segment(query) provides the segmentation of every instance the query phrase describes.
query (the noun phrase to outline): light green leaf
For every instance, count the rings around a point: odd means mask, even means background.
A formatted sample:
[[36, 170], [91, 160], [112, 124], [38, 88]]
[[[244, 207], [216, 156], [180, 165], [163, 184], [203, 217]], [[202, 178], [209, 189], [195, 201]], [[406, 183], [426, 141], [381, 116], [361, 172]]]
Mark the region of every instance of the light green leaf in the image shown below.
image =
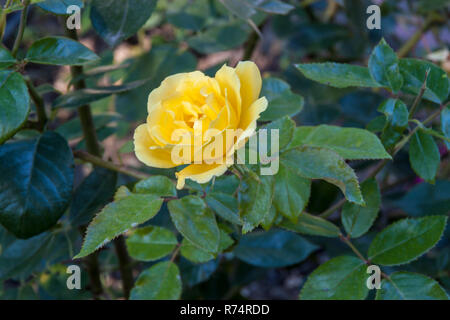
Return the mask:
[[138, 193], [153, 194], [159, 196], [169, 197], [173, 196], [173, 197], [177, 195], [174, 183], [168, 178], [164, 176], [153, 176], [147, 179], [139, 181], [134, 187], [134, 192]]
[[283, 228], [287, 230], [303, 234], [315, 236], [334, 237], [338, 237], [341, 233], [338, 227], [331, 222], [317, 216], [315, 216], [305, 212], [302, 212], [299, 217], [297, 223], [293, 223], [287, 219], [283, 219], [278, 225]]
[[273, 204], [278, 212], [295, 223], [307, 204], [310, 196], [311, 186], [311, 180], [305, 178], [299, 175], [297, 170], [294, 170], [288, 166], [287, 167], [282, 160], [279, 165], [279, 170], [275, 177]]
[[298, 113], [303, 109], [304, 101], [303, 97], [292, 92], [289, 84], [282, 80], [277, 78], [264, 78], [262, 83], [261, 96], [266, 98], [268, 101], [268, 107], [261, 115], [259, 119], [261, 121], [270, 121], [287, 116], [292, 116]]
[[371, 76], [368, 68], [360, 66], [347, 64], [335, 63], [326, 63], [297, 64], [296, 66], [303, 74], [307, 78], [318, 82], [327, 85], [338, 88], [355, 87], [381, 87]]
[[27, 61], [41, 64], [62, 65], [80, 65], [97, 60], [99, 57], [89, 49], [80, 43], [71, 39], [62, 37], [48, 37], [35, 41], [29, 49], [25, 58]]
[[165, 257], [173, 251], [178, 243], [174, 233], [164, 228], [155, 226], [150, 226], [136, 229], [128, 239], [127, 237], [126, 243], [130, 256], [135, 259], [141, 261], [153, 261]]
[[341, 189], [348, 201], [363, 205], [364, 201], [360, 192], [358, 180], [354, 172], [338, 154], [331, 150], [321, 148], [306, 146], [302, 146], [290, 150], [283, 153], [281, 157], [283, 164], [303, 177], [309, 179], [321, 179], [333, 184]]
[[403, 84], [403, 78], [400, 73], [399, 66], [399, 60], [397, 56], [393, 50], [386, 42], [383, 38], [380, 42], [374, 49], [370, 57], [368, 65], [370, 72], [372, 76], [377, 82], [383, 86], [389, 87], [395, 92], [399, 91]]
[[219, 248], [220, 236], [219, 231], [214, 214], [208, 207], [207, 209], [205, 202], [200, 197], [190, 195], [178, 200], [171, 200], [168, 204], [168, 206], [171, 218], [178, 231], [191, 242], [198, 247], [208, 252], [217, 253]]
[[112, 95], [126, 92], [140, 87], [145, 84], [148, 80], [139, 80], [123, 84], [104, 87], [89, 88], [72, 91], [66, 94], [60, 96], [54, 100], [53, 104], [53, 108], [74, 108], [82, 106], [90, 103], [96, 101], [103, 99]]
[[448, 300], [448, 296], [443, 288], [434, 280], [426, 276], [420, 274], [407, 272], [396, 272], [389, 275], [389, 279], [383, 279], [381, 283], [381, 289], [377, 290], [376, 299], [379, 300]]
[[321, 265], [309, 275], [307, 280], [300, 293], [300, 300], [362, 300], [366, 298], [368, 291], [366, 284], [366, 280], [368, 276], [366, 272], [367, 267], [363, 261], [355, 257], [347, 256], [341, 256], [332, 259]]
[[16, 63], [17, 62], [15, 58], [13, 57], [9, 51], [1, 46], [0, 47], [0, 68], [6, 68]]
[[440, 155], [439, 150], [432, 136], [431, 136], [419, 129], [410, 139], [409, 152], [409, 158], [411, 166], [417, 175], [418, 175], [426, 181], [430, 183], [434, 183], [435, 177], [439, 167], [440, 161]]
[[182, 290], [182, 286], [181, 279], [178, 267], [170, 261], [164, 261], [156, 264], [142, 272], [137, 279], [134, 287], [131, 292], [130, 299], [133, 300], [175, 300], [180, 298]]
[[277, 268], [295, 264], [304, 260], [319, 247], [296, 234], [288, 231], [272, 229], [266, 232], [264, 231], [254, 232], [246, 235], [241, 238], [239, 243], [233, 251], [236, 257], [245, 262], [255, 266], [271, 268]]
[[361, 190], [366, 204], [365, 207], [346, 202], [343, 207], [341, 215], [341, 221], [347, 233], [350, 237], [356, 238], [361, 236], [369, 230], [376, 218], [381, 204], [381, 194], [376, 179], [372, 178], [361, 184]]
[[217, 214], [222, 218], [234, 224], [241, 225], [243, 224], [239, 215], [238, 202], [235, 196], [220, 192], [209, 192], [205, 198], [207, 205]]
[[243, 222], [242, 232], [246, 233], [252, 230], [260, 224], [269, 213], [271, 207], [273, 194], [273, 176], [258, 176], [258, 180], [254, 177], [250, 175], [246, 175], [241, 182], [241, 185], [239, 194], [239, 210], [241, 218]]
[[0, 224], [20, 238], [28, 238], [38, 234], [54, 226], [65, 211], [71, 199], [73, 184], [73, 155], [65, 139], [55, 132], [48, 131], [32, 140], [23, 140], [5, 144], [0, 146]]
[[402, 91], [408, 92], [416, 95], [419, 93], [425, 79], [426, 70], [430, 70], [427, 80], [425, 93], [424, 93], [423, 98], [436, 103], [442, 103], [447, 99], [449, 92], [449, 80], [447, 75], [444, 71], [434, 64], [430, 62], [417, 59], [405, 58], [400, 60], [400, 71], [403, 76], [404, 80]]
[[92, 25], [99, 35], [112, 47], [114, 47], [137, 32], [146, 22], [150, 17], [156, 5], [156, 0], [92, 0], [91, 3], [90, 17]]
[[[278, 150], [281, 151], [287, 147], [293, 137], [295, 127], [295, 123], [292, 119], [287, 116], [278, 119], [266, 125], [261, 128], [267, 130], [267, 156], [278, 156], [273, 153], [271, 144], [272, 142], [272, 134], [271, 130], [278, 130]], [[261, 140], [260, 143], [261, 146]]]
[[353, 160], [360, 159], [391, 159], [391, 157], [386, 151], [382, 144], [376, 135], [366, 130], [357, 128], [345, 128], [336, 126], [324, 125], [320, 125], [315, 127], [305, 126], [297, 127], [294, 132], [294, 136], [288, 148], [305, 145], [316, 147], [322, 147], [332, 150], [345, 159]]
[[88, 227], [80, 253], [73, 258], [81, 258], [90, 254], [105, 245], [116, 237], [130, 229], [150, 219], [157, 214], [162, 204], [163, 200], [154, 195], [140, 194], [127, 194], [125, 188], [120, 188], [115, 197], [115, 201], [109, 204], [99, 213], [95, 217]]
[[27, 118], [30, 108], [30, 99], [26, 83], [20, 74], [9, 70], [0, 70], [0, 99], [1, 103], [0, 112], [0, 144], [12, 137], [20, 128]]
[[436, 245], [440, 239], [444, 231], [447, 219], [447, 216], [430, 216], [417, 219], [403, 219], [392, 224], [379, 233], [374, 239], [370, 245], [368, 253], [370, 261], [376, 264], [387, 265], [397, 265], [404, 264], [416, 259]]
[[272, 205], [270, 209], [268, 214], [265, 217], [261, 223], [261, 227], [262, 226], [264, 230], [269, 231], [272, 226], [277, 218], [277, 211], [273, 205]]

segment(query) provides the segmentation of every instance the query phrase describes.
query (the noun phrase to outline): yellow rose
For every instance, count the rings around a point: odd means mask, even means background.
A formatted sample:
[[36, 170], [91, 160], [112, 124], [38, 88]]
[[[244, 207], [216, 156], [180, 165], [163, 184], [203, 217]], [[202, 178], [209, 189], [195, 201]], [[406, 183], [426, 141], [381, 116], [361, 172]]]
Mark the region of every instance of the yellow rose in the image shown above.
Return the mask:
[[[253, 62], [245, 61], [238, 64], [236, 68], [232, 68], [225, 65], [216, 73], [214, 78], [209, 77], [198, 71], [173, 75], [166, 78], [159, 87], [153, 90], [148, 97], [148, 113], [147, 122], [137, 127], [134, 134], [135, 153], [138, 159], [148, 166], [162, 168], [171, 168], [183, 164], [190, 164], [175, 174], [178, 178], [177, 189], [183, 188], [186, 177], [202, 184], [209, 181], [214, 176], [219, 176], [225, 173], [228, 167], [232, 164], [235, 151], [244, 146], [247, 139], [255, 132], [257, 119], [267, 106], [267, 101], [265, 97], [259, 98], [262, 83], [259, 69]], [[234, 137], [229, 138], [228, 132], [234, 132]], [[181, 161], [174, 161], [174, 157]]]

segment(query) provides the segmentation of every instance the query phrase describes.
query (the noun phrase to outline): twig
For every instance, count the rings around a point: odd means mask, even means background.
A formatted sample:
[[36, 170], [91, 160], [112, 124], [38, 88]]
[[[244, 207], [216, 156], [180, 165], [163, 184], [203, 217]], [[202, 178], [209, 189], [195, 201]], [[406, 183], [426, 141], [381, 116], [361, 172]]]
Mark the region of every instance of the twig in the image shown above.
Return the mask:
[[37, 128], [40, 132], [44, 129], [48, 119], [47, 116], [45, 108], [45, 104], [43, 99], [39, 94], [30, 79], [26, 79], [26, 83], [31, 97], [35, 104], [38, 118], [37, 124]]
[[366, 264], [368, 264], [370, 263], [360, 252], [352, 243], [349, 239], [349, 238], [344, 236], [341, 234], [340, 233], [339, 237], [341, 241], [342, 241], [350, 247], [351, 249], [358, 257], [360, 259]]
[[29, 3], [30, 5], [30, 0], [25, 0], [24, 3], [24, 8], [22, 9], [20, 21], [19, 28], [13, 47], [11, 55], [14, 57], [16, 57], [23, 37], [24, 31], [26, 24], [28, 9]]
[[430, 69], [427, 69], [425, 73], [425, 78], [420, 89], [419, 93], [416, 97], [411, 108], [410, 107], [409, 115], [409, 119], [412, 119], [418, 108], [420, 102], [426, 89], [427, 80], [429, 75]]

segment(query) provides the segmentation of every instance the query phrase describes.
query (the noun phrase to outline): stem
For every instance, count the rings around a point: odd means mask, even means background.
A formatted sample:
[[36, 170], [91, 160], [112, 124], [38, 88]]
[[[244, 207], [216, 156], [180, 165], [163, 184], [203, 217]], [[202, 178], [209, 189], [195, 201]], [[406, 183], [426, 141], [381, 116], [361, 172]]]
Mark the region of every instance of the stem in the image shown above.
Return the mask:
[[27, 15], [28, 11], [28, 7], [30, 2], [30, 0], [25, 0], [24, 3], [24, 7], [21, 13], [19, 28], [13, 47], [12, 52], [12, 57], [16, 57], [23, 37], [24, 31], [26, 24]]
[[257, 45], [259, 36], [258, 35], [256, 31], [253, 31], [250, 36], [245, 47], [244, 55], [242, 60], [245, 61], [250, 60]]
[[348, 237], [346, 237], [341, 234], [340, 233], [339, 237], [341, 241], [342, 241], [350, 247], [353, 252], [357, 255], [359, 259], [360, 259], [365, 262], [363, 263], [369, 264], [369, 262], [351, 242]]
[[124, 237], [121, 235], [114, 240], [114, 244], [117, 256], [119, 260], [119, 267], [122, 277], [122, 281], [123, 291], [125, 299], [129, 299], [130, 292], [133, 286], [134, 282], [131, 265], [132, 262], [127, 250]]
[[39, 131], [42, 131], [45, 127], [46, 124], [48, 120], [45, 108], [45, 104], [43, 99], [39, 94], [30, 79], [26, 79], [26, 83], [31, 97], [35, 104], [38, 118], [37, 127]]
[[420, 102], [422, 98], [424, 93], [425, 93], [427, 81], [430, 70], [431, 69], [428, 69], [425, 74], [425, 78], [418, 95], [416, 97], [410, 110], [409, 115], [409, 119], [412, 119], [418, 108]]
[[140, 180], [150, 177], [150, 175], [145, 175], [147, 174], [135, 172], [117, 165], [109, 161], [106, 161], [101, 158], [81, 150], [76, 150], [78, 151], [74, 151], [74, 156], [79, 159], [93, 164], [97, 166], [105, 168], [114, 171], [133, 177]]

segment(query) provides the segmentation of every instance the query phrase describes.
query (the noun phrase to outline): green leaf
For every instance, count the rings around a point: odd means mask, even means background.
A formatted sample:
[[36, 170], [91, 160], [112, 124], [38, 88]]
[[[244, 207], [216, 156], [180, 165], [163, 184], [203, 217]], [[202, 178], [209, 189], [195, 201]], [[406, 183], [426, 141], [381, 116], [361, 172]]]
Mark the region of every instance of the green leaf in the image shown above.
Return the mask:
[[435, 184], [421, 183], [410, 189], [406, 195], [397, 202], [395, 204], [401, 207], [401, 209], [410, 215], [418, 217], [419, 216], [432, 215], [446, 215], [450, 210], [450, 181], [446, 180], [436, 180]]
[[7, 140], [15, 134], [26, 120], [30, 109], [30, 99], [27, 87], [24, 80], [20, 74], [9, 70], [0, 70], [0, 99], [1, 103], [0, 114], [0, 144]]
[[300, 293], [300, 299], [305, 300], [362, 300], [366, 298], [368, 291], [366, 284], [367, 275], [366, 270], [367, 267], [363, 261], [355, 257], [347, 256], [341, 256], [332, 259], [321, 265], [314, 271], [309, 276]]
[[219, 267], [220, 261], [219, 259], [209, 260], [208, 262], [200, 264], [193, 263], [188, 260], [184, 259], [180, 259], [179, 264], [183, 285], [188, 287], [192, 287], [209, 279]]
[[212, 14], [214, 9], [210, 7], [208, 2], [204, 1], [186, 2], [183, 1], [181, 2], [173, 2], [167, 9], [167, 19], [169, 23], [179, 28], [197, 31], [201, 30], [205, 26], [208, 17]]
[[436, 103], [443, 103], [447, 99], [449, 92], [449, 79], [445, 72], [433, 63], [422, 60], [407, 58], [400, 59], [400, 71], [404, 79], [402, 90], [403, 91], [416, 95], [419, 93], [425, 79], [426, 70], [430, 70], [426, 84], [426, 89], [424, 93], [423, 98]]
[[84, 5], [82, 1], [80, 0], [46, 0], [44, 1], [39, 3], [36, 5], [45, 10], [58, 15], [67, 15], [67, 8], [73, 5], [77, 6], [81, 9]]
[[261, 227], [263, 227], [263, 229], [267, 231], [270, 230], [270, 229], [275, 222], [278, 216], [277, 213], [277, 211], [273, 205], [272, 205], [269, 211], [269, 212], [265, 217], [261, 223]]
[[272, 229], [266, 232], [254, 232], [246, 235], [241, 238], [238, 244], [233, 251], [236, 257], [249, 264], [260, 267], [275, 268], [296, 264], [304, 260], [319, 247], [296, 234], [288, 231]]
[[333, 184], [341, 189], [348, 201], [363, 205], [364, 201], [360, 192], [358, 180], [354, 172], [338, 154], [331, 150], [321, 148], [306, 146], [301, 146], [282, 153], [281, 160], [285, 166], [296, 172], [301, 176], [308, 179], [321, 179]]
[[346, 202], [343, 207], [341, 215], [341, 221], [348, 235], [353, 238], [360, 237], [368, 231], [374, 222], [380, 209], [381, 199], [380, 191], [376, 179], [372, 178], [361, 184], [361, 190], [366, 204], [365, 207]]
[[63, 37], [47, 37], [36, 41], [32, 44], [27, 53], [25, 60], [32, 62], [41, 64], [62, 65], [81, 65], [99, 59], [97, 55], [79, 42]]
[[383, 38], [380, 42], [374, 49], [370, 57], [368, 65], [370, 72], [372, 76], [380, 85], [391, 88], [395, 92], [399, 91], [403, 84], [403, 78], [400, 73], [399, 66], [399, 60], [397, 56], [393, 50], [386, 42]]
[[278, 119], [266, 125], [261, 128], [267, 130], [267, 156], [273, 156], [277, 156], [274, 154], [272, 155], [271, 140], [272, 139], [271, 130], [278, 130], [278, 146], [279, 152], [286, 148], [291, 141], [293, 137], [295, 127], [295, 123], [289, 116], [285, 116]]
[[171, 218], [178, 231], [192, 243], [207, 252], [216, 253], [219, 248], [220, 236], [219, 231], [214, 214], [211, 210], [207, 208], [205, 203], [200, 197], [190, 195], [178, 200], [173, 200], [168, 203], [168, 206]]
[[330, 63], [296, 64], [297, 69], [301, 71], [305, 77], [323, 84], [338, 88], [355, 87], [381, 87], [371, 76], [368, 68], [360, 66], [347, 64], [335, 63]]
[[439, 150], [432, 136], [429, 135], [419, 129], [410, 139], [409, 152], [409, 159], [414, 172], [426, 181], [430, 183], [434, 183], [435, 177], [437, 172], [439, 168], [440, 160], [440, 155]]
[[[78, 116], [64, 123], [55, 130], [67, 140], [75, 139], [83, 137], [82, 125]], [[103, 114], [97, 114], [93, 115], [94, 126], [97, 131], [106, 127], [110, 124], [116, 122], [120, 120], [120, 115], [116, 114], [110, 114], [107, 113]]]
[[308, 235], [316, 236], [333, 237], [338, 237], [341, 233], [338, 227], [325, 219], [303, 212], [299, 217], [297, 223], [292, 223], [291, 221], [284, 219], [278, 225], [278, 226], [290, 231]]
[[[238, 20], [237, 21], [225, 24], [214, 24], [212, 27], [208, 28], [203, 32], [191, 37], [187, 40], [189, 47], [203, 54], [209, 54], [221, 51], [229, 50], [237, 47], [241, 45], [246, 41], [251, 29], [245, 24]], [[220, 41], [216, 40], [220, 38]]]
[[261, 96], [266, 98], [268, 101], [268, 107], [261, 115], [259, 119], [261, 121], [272, 121], [285, 116], [292, 116], [298, 113], [303, 109], [304, 101], [303, 97], [292, 92], [289, 84], [282, 80], [277, 78], [264, 78], [262, 83]]
[[0, 224], [20, 238], [28, 238], [38, 234], [52, 227], [62, 215], [68, 206], [72, 194], [73, 176], [73, 158], [71, 150], [64, 139], [56, 133], [48, 131], [35, 139], [5, 144], [0, 147], [0, 167], [2, 171], [0, 178]]
[[267, 0], [260, 3], [257, 7], [257, 8], [263, 11], [268, 13], [285, 15], [295, 8], [295, 7], [287, 3], [277, 0]]
[[234, 224], [241, 225], [243, 224], [239, 215], [238, 202], [236, 198], [231, 195], [225, 193], [219, 192], [209, 192], [205, 198], [207, 205], [217, 214], [222, 218]]
[[389, 275], [389, 279], [383, 279], [381, 283], [381, 289], [377, 291], [376, 300], [448, 300], [448, 296], [443, 288], [434, 280], [426, 276], [420, 274], [408, 272], [395, 272]]
[[127, 238], [126, 242], [129, 254], [133, 258], [140, 261], [153, 261], [165, 257], [173, 251], [178, 243], [174, 233], [164, 228], [155, 226], [150, 226], [136, 229], [129, 238]]
[[[445, 137], [446, 137], [450, 139], [450, 106], [447, 106], [441, 113], [441, 129]], [[449, 151], [450, 149], [450, 142], [446, 141], [445, 142], [446, 146]]]
[[387, 265], [397, 265], [404, 264], [416, 259], [436, 245], [444, 232], [447, 219], [447, 216], [430, 216], [417, 219], [403, 219], [390, 225], [378, 234], [371, 243], [368, 253], [370, 261], [376, 264]]
[[378, 111], [384, 114], [386, 118], [385, 125], [382, 132], [381, 139], [385, 147], [389, 148], [395, 145], [400, 139], [402, 135], [408, 124], [409, 113], [407, 107], [404, 102], [398, 99], [387, 99], [378, 107]]
[[278, 212], [295, 223], [307, 204], [310, 196], [311, 184], [311, 180], [304, 178], [298, 174], [298, 171], [286, 166], [282, 160], [279, 165], [279, 170], [275, 177], [273, 204]]
[[96, 101], [103, 99], [112, 95], [126, 92], [140, 87], [145, 84], [149, 80], [140, 80], [118, 85], [103, 87], [88, 88], [72, 91], [66, 94], [60, 96], [54, 100], [53, 104], [53, 108], [73, 108], [82, 106], [90, 103]]
[[16, 63], [17, 61], [10, 53], [9, 51], [1, 46], [0, 47], [0, 67], [1, 69], [6, 68]]
[[105, 245], [113, 239], [129, 229], [145, 222], [157, 214], [162, 204], [163, 200], [154, 195], [140, 194], [127, 194], [126, 188], [119, 188], [118, 192], [115, 197], [115, 201], [104, 207], [102, 211], [97, 214], [88, 227], [80, 253], [73, 258], [81, 258], [90, 254]]
[[336, 126], [320, 125], [315, 127], [305, 126], [295, 128], [294, 136], [290, 144], [289, 148], [305, 145], [316, 147], [322, 147], [332, 150], [345, 159], [351, 160], [364, 159], [391, 159], [391, 157], [386, 151], [382, 144], [376, 135], [366, 130], [357, 128], [345, 128]]
[[117, 173], [113, 171], [101, 168], [95, 168], [89, 176], [85, 178], [75, 191], [72, 199], [70, 211], [70, 220], [72, 226], [81, 226], [89, 223], [97, 212], [107, 204], [112, 199], [116, 187], [117, 177]]
[[153, 194], [158, 196], [171, 197], [175, 197], [177, 194], [174, 183], [168, 178], [164, 176], [153, 176], [147, 179], [139, 181], [134, 187], [134, 192], [138, 193]]
[[178, 267], [170, 261], [164, 261], [156, 264], [142, 272], [137, 279], [134, 287], [131, 292], [130, 299], [133, 300], [174, 300], [179, 299], [182, 291], [182, 286], [181, 279]]
[[251, 175], [246, 175], [241, 182], [240, 191], [238, 195], [239, 201], [239, 210], [241, 218], [243, 222], [242, 232], [246, 233], [252, 230], [260, 224], [269, 213], [271, 207], [273, 194], [273, 176], [259, 176], [258, 180]]
[[156, 0], [111, 0], [107, 1], [101, 0], [91, 0], [91, 6], [90, 17], [92, 25], [99, 35], [112, 47], [114, 47], [124, 40], [135, 34], [146, 22], [150, 17], [156, 5]]

